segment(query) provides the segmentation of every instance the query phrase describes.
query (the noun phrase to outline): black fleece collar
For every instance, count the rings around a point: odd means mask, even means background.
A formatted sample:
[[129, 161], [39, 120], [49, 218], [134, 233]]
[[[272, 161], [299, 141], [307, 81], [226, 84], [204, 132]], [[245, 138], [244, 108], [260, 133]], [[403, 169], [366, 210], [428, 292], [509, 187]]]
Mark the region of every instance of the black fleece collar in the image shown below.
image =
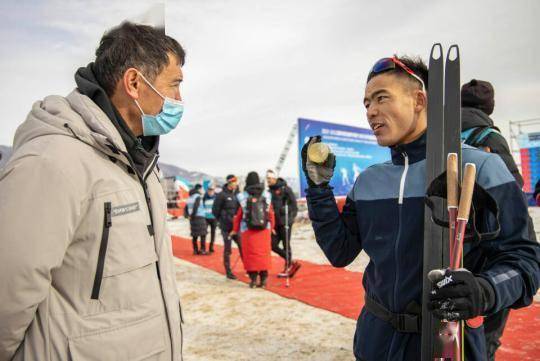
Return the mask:
[[137, 139], [110, 100], [105, 90], [101, 87], [96, 78], [93, 69], [93, 62], [86, 67], [79, 68], [75, 74], [75, 79], [79, 92], [89, 97], [106, 114], [118, 131], [122, 139], [138, 173], [141, 177], [145, 174], [149, 167], [155, 164], [154, 159], [158, 154], [159, 140], [159, 136], [143, 136]]

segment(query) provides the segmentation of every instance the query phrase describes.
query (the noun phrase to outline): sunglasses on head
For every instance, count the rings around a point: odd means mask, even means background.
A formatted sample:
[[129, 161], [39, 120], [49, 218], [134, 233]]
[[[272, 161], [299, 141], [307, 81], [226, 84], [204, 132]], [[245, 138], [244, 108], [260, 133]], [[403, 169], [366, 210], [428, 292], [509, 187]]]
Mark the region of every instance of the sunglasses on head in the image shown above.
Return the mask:
[[422, 86], [422, 89], [425, 93], [425, 85], [424, 81], [402, 62], [398, 58], [394, 57], [390, 57], [386, 58], [383, 58], [377, 61], [372, 68], [370, 74], [376, 74], [384, 72], [390, 70], [396, 69], [396, 66], [398, 66], [407, 73], [413, 77], [420, 82]]

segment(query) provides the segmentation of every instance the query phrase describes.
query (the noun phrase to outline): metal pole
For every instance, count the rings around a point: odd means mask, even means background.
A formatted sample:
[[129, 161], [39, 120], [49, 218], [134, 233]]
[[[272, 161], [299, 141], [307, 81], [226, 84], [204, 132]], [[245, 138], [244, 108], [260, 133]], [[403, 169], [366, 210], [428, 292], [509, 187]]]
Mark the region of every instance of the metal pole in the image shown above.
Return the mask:
[[289, 231], [288, 218], [288, 205], [286, 202], [285, 207], [285, 243], [286, 263], [286, 274], [287, 272], [286, 281], [286, 287], [290, 287], [290, 281], [289, 272], [288, 272], [291, 265], [290, 266], [289, 253], [289, 244], [288, 235]]

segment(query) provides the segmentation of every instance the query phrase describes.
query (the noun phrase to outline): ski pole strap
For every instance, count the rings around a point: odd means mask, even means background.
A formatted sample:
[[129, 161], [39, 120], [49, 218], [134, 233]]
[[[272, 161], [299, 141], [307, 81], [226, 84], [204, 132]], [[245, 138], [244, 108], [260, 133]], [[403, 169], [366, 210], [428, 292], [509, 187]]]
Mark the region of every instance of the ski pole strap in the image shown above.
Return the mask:
[[[479, 241], [495, 239], [500, 233], [499, 210], [498, 204], [492, 196], [482, 187], [476, 182], [474, 187], [470, 218], [466, 231], [465, 241]], [[446, 171], [432, 181], [427, 190], [424, 200], [425, 203], [432, 213], [432, 221], [441, 227], [448, 228], [448, 220], [439, 218], [435, 214], [446, 214], [437, 208], [440, 202], [435, 202], [434, 198], [447, 199], [447, 186]], [[483, 225], [488, 218], [495, 220], [493, 229], [486, 230]]]
[[[410, 333], [420, 333], [422, 325], [421, 320], [420, 309], [418, 305], [419, 313], [393, 313], [385, 308], [385, 307], [366, 294], [365, 297], [365, 307], [367, 310], [378, 318], [388, 323], [399, 332]], [[416, 307], [409, 305], [407, 309]]]

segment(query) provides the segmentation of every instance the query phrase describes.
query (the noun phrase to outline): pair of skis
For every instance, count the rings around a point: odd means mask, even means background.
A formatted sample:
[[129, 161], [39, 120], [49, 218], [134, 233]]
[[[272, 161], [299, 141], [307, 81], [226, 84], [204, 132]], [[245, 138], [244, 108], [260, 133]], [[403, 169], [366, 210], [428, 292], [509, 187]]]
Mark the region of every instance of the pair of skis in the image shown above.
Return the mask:
[[[463, 361], [463, 328], [461, 323], [449, 322], [438, 320], [427, 310], [427, 305], [432, 288], [432, 283], [428, 277], [428, 272], [438, 269], [461, 268], [463, 240], [468, 219], [475, 176], [474, 164], [467, 164], [460, 198], [459, 194], [461, 169], [461, 139], [460, 55], [458, 45], [451, 45], [444, 61], [442, 44], [437, 43], [432, 47], [429, 62], [428, 97], [427, 115], [428, 119], [426, 153], [426, 186], [430, 185], [435, 179], [444, 172], [446, 164], [448, 195], [447, 200], [435, 200], [435, 206], [432, 213], [426, 207], [424, 224], [423, 284], [422, 305], [422, 328], [421, 361], [444, 360]], [[432, 222], [432, 217], [442, 219], [446, 209], [448, 213], [449, 229], [444, 228]]]

